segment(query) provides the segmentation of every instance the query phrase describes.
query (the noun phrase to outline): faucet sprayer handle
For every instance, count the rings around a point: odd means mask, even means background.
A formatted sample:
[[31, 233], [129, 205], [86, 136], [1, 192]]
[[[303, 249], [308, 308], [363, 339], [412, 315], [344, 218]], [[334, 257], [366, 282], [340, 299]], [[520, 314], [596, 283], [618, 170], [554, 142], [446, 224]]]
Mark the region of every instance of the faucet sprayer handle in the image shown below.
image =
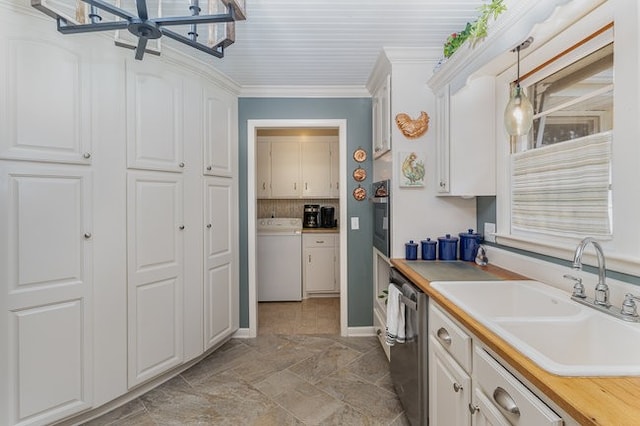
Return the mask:
[[627, 293], [623, 302], [621, 310], [621, 314], [626, 317], [638, 317], [637, 309], [637, 305], [634, 301], [640, 301], [640, 298], [629, 293]]
[[573, 288], [573, 292], [572, 296], [575, 297], [583, 299], [587, 297], [586, 296], [584, 285], [582, 283], [582, 279], [569, 274], [564, 274], [563, 278], [571, 280], [574, 282]]

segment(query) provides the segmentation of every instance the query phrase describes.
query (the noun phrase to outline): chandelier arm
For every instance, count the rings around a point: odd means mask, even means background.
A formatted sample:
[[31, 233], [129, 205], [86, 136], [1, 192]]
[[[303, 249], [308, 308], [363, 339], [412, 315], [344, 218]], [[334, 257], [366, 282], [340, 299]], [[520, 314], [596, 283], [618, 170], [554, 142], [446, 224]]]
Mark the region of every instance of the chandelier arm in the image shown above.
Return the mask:
[[235, 20], [233, 13], [229, 13], [225, 14], [203, 15], [176, 17], [168, 17], [154, 18], [153, 20], [157, 25], [165, 27], [165, 26], [180, 25], [199, 24], [232, 22]]
[[196, 49], [219, 58], [224, 58], [224, 49], [222, 46], [216, 45], [213, 49], [201, 43], [195, 42], [189, 38], [163, 27], [159, 27], [162, 34], [170, 38], [190, 46]]
[[95, 32], [127, 29], [129, 22], [125, 21], [105, 22], [77, 25], [70, 25], [64, 19], [59, 17], [57, 20], [57, 28], [60, 33], [65, 34], [73, 34]]
[[138, 60], [142, 60], [146, 49], [148, 38], [145, 36], [139, 36], [138, 43], [135, 52], [135, 59]]
[[136, 5], [138, 13], [139, 18], [144, 21], [145, 21], [149, 19], [147, 7], [146, 0], [136, 0]]
[[138, 17], [124, 10], [114, 6], [113, 5], [101, 0], [81, 0], [84, 2], [97, 7], [100, 9], [117, 16], [124, 19], [128, 20], [133, 19]]

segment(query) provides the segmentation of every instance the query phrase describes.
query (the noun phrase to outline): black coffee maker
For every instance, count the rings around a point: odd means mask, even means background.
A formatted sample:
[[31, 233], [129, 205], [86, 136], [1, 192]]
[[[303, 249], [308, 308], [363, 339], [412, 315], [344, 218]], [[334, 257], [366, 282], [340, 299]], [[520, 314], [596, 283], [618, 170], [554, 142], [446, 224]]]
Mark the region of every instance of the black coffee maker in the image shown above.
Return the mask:
[[320, 208], [320, 204], [305, 204], [304, 208], [303, 227], [308, 228], [318, 228], [320, 225], [319, 218]]
[[330, 206], [324, 206], [320, 209], [321, 217], [321, 226], [325, 228], [332, 228], [336, 226], [335, 219], [335, 208]]

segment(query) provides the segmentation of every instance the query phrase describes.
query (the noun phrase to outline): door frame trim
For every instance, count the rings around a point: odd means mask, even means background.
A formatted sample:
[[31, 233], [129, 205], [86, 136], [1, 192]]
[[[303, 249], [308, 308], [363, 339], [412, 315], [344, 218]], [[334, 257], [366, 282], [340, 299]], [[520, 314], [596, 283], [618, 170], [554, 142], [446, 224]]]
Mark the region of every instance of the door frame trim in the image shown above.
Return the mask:
[[340, 233], [340, 333], [343, 337], [348, 335], [348, 305], [347, 297], [348, 293], [347, 270], [347, 202], [346, 183], [347, 119], [255, 119], [247, 121], [247, 215], [248, 277], [249, 319], [249, 337], [256, 337], [258, 321], [257, 303], [256, 269], [257, 261], [257, 234], [256, 229], [257, 213], [256, 178], [257, 161], [256, 156], [257, 129], [262, 128], [312, 127], [325, 127], [338, 128], [339, 138], [339, 178], [340, 186], [339, 190], [340, 212], [339, 222], [343, 228]]

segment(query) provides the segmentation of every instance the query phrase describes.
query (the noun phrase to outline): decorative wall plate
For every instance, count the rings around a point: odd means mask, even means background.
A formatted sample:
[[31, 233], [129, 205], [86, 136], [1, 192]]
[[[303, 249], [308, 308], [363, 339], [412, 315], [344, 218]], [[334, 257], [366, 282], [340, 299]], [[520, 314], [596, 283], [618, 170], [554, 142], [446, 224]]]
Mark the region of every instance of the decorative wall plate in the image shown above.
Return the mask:
[[417, 119], [412, 119], [407, 113], [401, 113], [397, 114], [395, 119], [397, 126], [404, 136], [410, 139], [414, 139], [423, 135], [428, 129], [430, 117], [426, 112], [422, 111]]
[[354, 189], [353, 194], [354, 199], [358, 201], [362, 201], [362, 200], [366, 199], [367, 194], [366, 189], [358, 185], [358, 187]]
[[355, 181], [360, 182], [364, 181], [366, 179], [367, 175], [366, 170], [360, 167], [357, 167], [353, 172], [353, 177]]
[[360, 163], [366, 160], [367, 156], [367, 154], [365, 150], [361, 148], [359, 148], [355, 150], [353, 154], [353, 158], [356, 159], [354, 160]]

